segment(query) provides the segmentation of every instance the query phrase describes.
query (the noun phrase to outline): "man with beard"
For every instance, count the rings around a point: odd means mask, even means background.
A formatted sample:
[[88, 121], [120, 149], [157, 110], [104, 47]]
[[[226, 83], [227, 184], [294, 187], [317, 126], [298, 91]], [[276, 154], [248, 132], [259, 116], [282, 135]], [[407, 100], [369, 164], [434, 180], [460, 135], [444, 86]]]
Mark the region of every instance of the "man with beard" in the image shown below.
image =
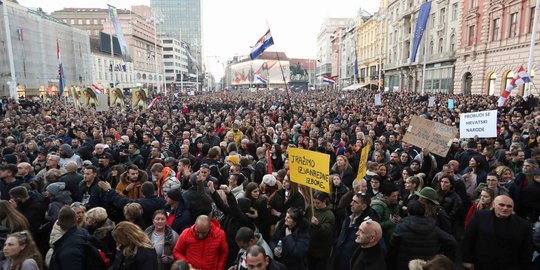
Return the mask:
[[77, 164], [78, 168], [82, 168], [82, 161], [79, 155], [75, 154], [70, 145], [66, 144], [62, 144], [58, 152], [60, 159], [59, 164], [60, 168], [64, 168], [67, 163], [71, 161], [75, 161]]
[[529, 184], [534, 182], [534, 174], [535, 170], [539, 168], [538, 163], [533, 159], [526, 159], [523, 164], [522, 172], [516, 175], [513, 185], [510, 186], [509, 190], [509, 194], [515, 203], [514, 208], [517, 214], [522, 214], [520, 202], [522, 201], [521, 198], [523, 191]]
[[380, 225], [378, 222], [374, 221], [367, 217], [365, 221], [361, 223], [356, 234], [356, 238], [355, 241], [359, 246], [353, 254], [350, 263], [350, 269], [361, 270], [367, 269], [376, 270], [385, 270], [387, 269], [383, 252], [379, 243], [382, 236], [382, 230]]
[[333, 254], [334, 258], [334, 269], [341, 269], [346, 270], [350, 269], [350, 259], [355, 250], [357, 249], [358, 245], [355, 241], [356, 237], [356, 233], [360, 225], [365, 218], [378, 219], [377, 213], [370, 207], [371, 199], [366, 195], [358, 193], [352, 197], [353, 198], [350, 205], [352, 214], [346, 217], [342, 225], [340, 233], [337, 239]]
[[386, 246], [389, 246], [390, 239], [393, 233], [396, 226], [400, 221], [398, 202], [399, 192], [398, 188], [393, 184], [388, 184], [382, 187], [383, 198], [374, 198], [372, 202], [371, 201], [371, 206], [380, 218], [380, 224], [383, 231], [383, 235]]
[[112, 170], [110, 164], [111, 166], [112, 155], [108, 153], [103, 152], [103, 153], [97, 156], [98, 160], [98, 178], [101, 180], [111, 182], [111, 178]]

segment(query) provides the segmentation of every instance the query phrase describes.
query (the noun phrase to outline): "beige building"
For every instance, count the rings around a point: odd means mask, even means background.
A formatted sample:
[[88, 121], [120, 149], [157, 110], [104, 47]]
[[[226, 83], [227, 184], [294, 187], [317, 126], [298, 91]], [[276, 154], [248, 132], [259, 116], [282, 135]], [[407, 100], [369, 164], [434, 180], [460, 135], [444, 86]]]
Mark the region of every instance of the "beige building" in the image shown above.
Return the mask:
[[[149, 22], [147, 18], [129, 10], [121, 10], [117, 10], [123, 34], [131, 56], [135, 83], [147, 84], [157, 86], [158, 80], [163, 86], [163, 70], [162, 49], [160, 39], [157, 39], [157, 51], [155, 44], [156, 43], [154, 24]], [[100, 31], [109, 34], [111, 33], [116, 34], [112, 25], [109, 20], [108, 9], [86, 8], [65, 8], [65, 9], [53, 12], [51, 15], [60, 19], [67, 23], [79, 28], [87, 31], [91, 37], [97, 37]], [[152, 13], [149, 6], [135, 6], [135, 10], [147, 16]], [[157, 70], [155, 63], [155, 57], [157, 57]], [[160, 75], [156, 77], [156, 69]]]
[[[386, 36], [387, 22], [380, 16], [384, 15], [380, 12], [383, 8], [381, 5], [381, 10], [374, 15], [370, 14], [360, 9], [358, 13], [357, 38], [358, 72], [358, 80], [361, 84], [365, 84], [369, 83], [378, 84], [380, 65], [384, 66], [386, 59]], [[385, 4], [383, 0], [380, 5]]]
[[[420, 7], [425, 1], [421, 0], [390, 0], [385, 11], [385, 17], [389, 23], [387, 34], [388, 41], [387, 62], [384, 69], [385, 73], [385, 88], [394, 91], [421, 92], [423, 87], [425, 92], [438, 93], [452, 93], [455, 63], [455, 55], [460, 23], [460, 6], [463, 1], [454, 0], [438, 1], [432, 1], [430, 13], [426, 29], [418, 49], [416, 59], [411, 62], [416, 24], [418, 19]], [[423, 79], [423, 67], [426, 63], [425, 86], [422, 85]]]
[[[527, 69], [529, 50], [533, 28], [534, 12], [536, 1], [532, 0], [522, 1], [501, 1], [479, 0], [477, 1], [465, 1], [461, 9], [462, 13], [460, 17], [461, 25], [455, 76], [455, 92], [469, 94], [500, 95], [513, 78], [515, 72], [522, 66]], [[530, 74], [533, 84], [540, 85], [540, 79], [534, 76], [540, 65], [540, 50], [536, 49], [534, 53], [534, 60]], [[513, 90], [512, 95], [523, 94], [524, 88], [523, 86], [517, 91]], [[533, 87], [529, 93], [536, 95], [540, 93]], [[537, 39], [536, 46], [538, 49], [538, 41], [539, 35], [537, 31]]]

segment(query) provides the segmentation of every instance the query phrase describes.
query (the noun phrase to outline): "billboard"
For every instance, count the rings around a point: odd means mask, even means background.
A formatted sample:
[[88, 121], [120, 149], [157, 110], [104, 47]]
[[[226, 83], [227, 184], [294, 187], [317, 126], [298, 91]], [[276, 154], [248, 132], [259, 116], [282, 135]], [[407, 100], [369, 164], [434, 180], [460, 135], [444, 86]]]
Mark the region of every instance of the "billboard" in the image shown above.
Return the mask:
[[232, 76], [231, 80], [231, 84], [236, 86], [240, 85], [259, 84], [262, 82], [257, 78], [261, 77], [264, 79], [268, 80], [269, 84], [283, 84], [283, 79], [281, 71], [282, 67], [286, 83], [288, 83], [290, 79], [290, 70], [289, 61], [281, 61], [281, 69], [280, 67], [280, 63], [276, 60], [254, 60], [235, 64], [231, 66], [231, 72]]

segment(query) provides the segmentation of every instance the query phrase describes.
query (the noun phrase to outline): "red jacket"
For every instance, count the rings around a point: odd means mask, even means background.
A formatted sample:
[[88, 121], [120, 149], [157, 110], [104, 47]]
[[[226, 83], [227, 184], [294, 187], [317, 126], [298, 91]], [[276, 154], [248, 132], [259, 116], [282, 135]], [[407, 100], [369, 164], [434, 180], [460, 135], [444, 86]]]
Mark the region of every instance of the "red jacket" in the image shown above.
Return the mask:
[[212, 224], [210, 232], [206, 239], [202, 240], [198, 239], [195, 232], [195, 225], [193, 225], [182, 232], [173, 250], [173, 256], [175, 260], [182, 260], [187, 262], [197, 269], [204, 270], [224, 270], [228, 254], [228, 248], [224, 231], [220, 229], [220, 225], [218, 221], [214, 219], [211, 219]]

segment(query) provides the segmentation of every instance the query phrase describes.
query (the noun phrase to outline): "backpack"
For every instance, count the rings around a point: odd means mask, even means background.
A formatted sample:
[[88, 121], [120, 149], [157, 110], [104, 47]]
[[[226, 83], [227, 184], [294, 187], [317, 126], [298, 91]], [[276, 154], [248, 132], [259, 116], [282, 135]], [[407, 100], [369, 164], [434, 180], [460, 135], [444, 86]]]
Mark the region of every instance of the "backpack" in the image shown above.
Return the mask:
[[84, 246], [85, 250], [85, 255], [83, 259], [84, 270], [106, 270], [110, 267], [111, 263], [110, 259], [108, 259], [105, 253], [101, 250], [97, 248], [94, 242], [95, 240], [94, 238], [90, 238]]

